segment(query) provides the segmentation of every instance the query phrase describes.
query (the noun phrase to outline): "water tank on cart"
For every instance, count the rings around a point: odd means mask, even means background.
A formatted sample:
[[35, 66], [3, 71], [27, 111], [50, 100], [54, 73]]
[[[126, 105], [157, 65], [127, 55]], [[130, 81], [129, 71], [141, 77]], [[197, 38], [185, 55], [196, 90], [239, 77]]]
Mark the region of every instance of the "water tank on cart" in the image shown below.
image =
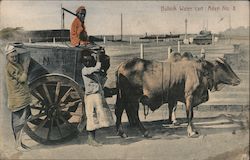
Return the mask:
[[56, 144], [72, 138], [78, 133], [79, 122], [86, 122], [85, 108], [84, 103], [84, 85], [81, 72], [83, 66], [82, 61], [83, 56], [91, 56], [91, 54], [100, 54], [101, 69], [105, 75], [110, 66], [110, 60], [108, 55], [106, 55], [103, 47], [95, 44], [91, 44], [86, 46], [72, 47], [65, 44], [41, 43], [29, 43], [25, 44], [21, 43], [14, 43], [19, 53], [26, 52], [19, 55], [22, 57], [30, 60], [28, 74], [29, 86], [32, 99], [32, 103], [30, 105], [31, 111], [31, 115], [25, 126], [25, 131], [31, 138], [40, 143], [45, 144]]

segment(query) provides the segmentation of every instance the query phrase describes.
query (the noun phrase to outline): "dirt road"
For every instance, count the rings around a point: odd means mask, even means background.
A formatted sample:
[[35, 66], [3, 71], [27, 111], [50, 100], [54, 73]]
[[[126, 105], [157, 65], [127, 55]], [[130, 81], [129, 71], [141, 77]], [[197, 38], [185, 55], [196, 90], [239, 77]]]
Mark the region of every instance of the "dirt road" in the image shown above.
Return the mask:
[[[183, 123], [177, 127], [173, 127], [169, 125], [163, 120], [166, 112], [164, 106], [162, 109], [150, 114], [144, 122], [145, 125], [153, 136], [154, 138], [146, 139], [140, 136], [140, 133], [137, 129], [128, 127], [127, 123], [123, 123], [130, 138], [123, 139], [115, 135], [114, 127], [103, 129], [97, 131], [97, 139], [104, 144], [100, 147], [92, 147], [86, 144], [86, 134], [75, 138], [65, 144], [48, 146], [39, 144], [26, 137], [24, 142], [29, 145], [32, 149], [31, 151], [22, 153], [15, 151], [11, 145], [13, 142], [4, 145], [4, 148], [1, 148], [3, 157], [10, 159], [146, 159], [150, 160], [157, 159], [181, 160], [185, 159], [187, 160], [226, 159], [235, 157], [240, 160], [247, 157], [249, 142], [249, 121], [248, 112], [207, 112], [195, 111], [195, 117], [194, 121], [197, 129], [201, 134], [199, 138], [188, 138], [186, 132], [186, 125], [184, 116], [184, 111], [180, 110], [178, 112], [179, 121]], [[8, 138], [12, 138], [10, 135]]]

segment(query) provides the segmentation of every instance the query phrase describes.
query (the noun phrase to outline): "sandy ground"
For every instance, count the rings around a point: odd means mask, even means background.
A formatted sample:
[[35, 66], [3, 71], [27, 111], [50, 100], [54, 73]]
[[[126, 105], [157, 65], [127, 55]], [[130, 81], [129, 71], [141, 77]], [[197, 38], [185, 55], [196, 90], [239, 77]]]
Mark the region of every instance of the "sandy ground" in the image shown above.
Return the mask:
[[[31, 151], [22, 153], [18, 152], [14, 149], [14, 138], [11, 131], [10, 124], [10, 113], [6, 106], [6, 93], [3, 76], [1, 76], [0, 99], [0, 123], [1, 127], [0, 132], [0, 159], [109, 159], [145, 159], [152, 160], [156, 159], [183, 160], [219, 160], [223, 159], [228, 160], [245, 160], [249, 159], [249, 106], [243, 110], [233, 111], [217, 111], [219, 110], [209, 111], [195, 110], [194, 115], [194, 120], [196, 128], [201, 135], [197, 138], [188, 138], [186, 131], [186, 124], [185, 112], [179, 107], [177, 114], [181, 125], [176, 127], [168, 125], [166, 120], [168, 116], [168, 112], [165, 105], [158, 110], [148, 115], [145, 120], [141, 109], [140, 112], [140, 117], [145, 127], [149, 130], [153, 137], [149, 139], [143, 138], [140, 133], [136, 128], [129, 127], [125, 115], [123, 115], [123, 124], [129, 137], [125, 139], [116, 136], [114, 127], [97, 130], [97, 140], [103, 143], [103, 146], [97, 148], [86, 145], [86, 133], [71, 140], [63, 144], [57, 145], [45, 145], [39, 144], [25, 135], [24, 142], [32, 148]], [[231, 104], [233, 108], [240, 102], [249, 105], [249, 72], [240, 72], [240, 77], [244, 79], [241, 85], [233, 88], [229, 87], [220, 92], [211, 94], [210, 100], [210, 104]], [[114, 72], [119, 63], [129, 58], [138, 57], [139, 53], [139, 49], [136, 45], [128, 47], [119, 44], [112, 47], [106, 46], [106, 51], [111, 54], [111, 67], [109, 71], [109, 76], [108, 86], [114, 86]], [[167, 46], [156, 47], [152, 46], [147, 48], [146, 58], [151, 59], [156, 57], [162, 61], [166, 55]], [[215, 50], [212, 46], [205, 46], [207, 50], [213, 54], [208, 58], [212, 58], [227, 52], [231, 52], [233, 48], [228, 45], [218, 45]], [[183, 49], [191, 50], [196, 53], [200, 51], [200, 46], [192, 47], [183, 46]], [[3, 71], [4, 57], [0, 53], [0, 76], [3, 75]], [[114, 98], [110, 98], [108, 102], [114, 105]], [[119, 54], [124, 54], [128, 56], [116, 56]], [[157, 54], [151, 54], [157, 50]]]
[[15, 151], [13, 147], [9, 144], [4, 144], [4, 152], [2, 152], [2, 156], [8, 159], [147, 159], [152, 160], [152, 159], [199, 160], [225, 159], [230, 160], [238, 159], [240, 160], [247, 159], [249, 148], [249, 121], [248, 112], [206, 112], [196, 111], [194, 120], [196, 128], [200, 132], [200, 136], [197, 138], [188, 138], [186, 132], [186, 125], [184, 116], [184, 111], [178, 111], [180, 119], [181, 125], [177, 127], [174, 127], [167, 124], [163, 115], [167, 112], [163, 108], [149, 115], [146, 120], [142, 119], [146, 127], [153, 136], [153, 138], [147, 139], [140, 136], [140, 132], [135, 128], [129, 127], [124, 118], [125, 129], [129, 136], [127, 139], [123, 139], [115, 135], [115, 131], [113, 127], [97, 130], [97, 140], [103, 143], [103, 146], [99, 147], [92, 147], [86, 144], [86, 133], [70, 141], [60, 145], [56, 145], [48, 146], [39, 144], [29, 139], [26, 135], [24, 142], [29, 145], [32, 149], [31, 151], [22, 153]]

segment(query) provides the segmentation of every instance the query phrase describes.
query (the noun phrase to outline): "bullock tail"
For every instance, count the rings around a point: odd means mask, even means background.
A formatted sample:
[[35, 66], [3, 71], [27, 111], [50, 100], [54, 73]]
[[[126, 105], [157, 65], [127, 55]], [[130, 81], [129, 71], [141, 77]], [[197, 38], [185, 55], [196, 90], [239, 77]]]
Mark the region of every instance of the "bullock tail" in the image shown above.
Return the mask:
[[120, 65], [115, 73], [116, 77], [116, 84], [117, 94], [115, 106], [116, 123], [117, 136], [118, 135], [122, 137], [122, 138], [126, 138], [127, 136], [123, 130], [121, 123], [121, 119], [124, 108], [124, 104], [122, 104], [122, 89], [120, 85], [121, 85], [120, 82], [120, 77], [119, 70], [118, 72]]
[[120, 99], [121, 99], [121, 92], [120, 83], [119, 78], [120, 80], [119, 76], [118, 69], [115, 73], [116, 78], [116, 82], [117, 94], [117, 100]]
[[116, 96], [117, 94], [116, 101], [116, 105], [119, 104], [117, 105], [121, 105], [121, 101], [123, 97], [122, 96], [122, 91], [123, 93], [122, 89], [123, 91], [121, 84], [122, 86], [121, 82], [122, 84], [121, 79], [122, 74], [121, 76], [119, 72], [118, 70], [118, 68], [116, 72], [115, 71], [116, 81]]
[[121, 93], [122, 95], [121, 90], [121, 85], [120, 87], [121, 83], [120, 80], [121, 78], [119, 73], [119, 69], [122, 67], [123, 63], [121, 63], [117, 68], [116, 73], [115, 71], [116, 81], [117, 95], [117, 101], [119, 97], [119, 99], [123, 98], [120, 96], [122, 96]]

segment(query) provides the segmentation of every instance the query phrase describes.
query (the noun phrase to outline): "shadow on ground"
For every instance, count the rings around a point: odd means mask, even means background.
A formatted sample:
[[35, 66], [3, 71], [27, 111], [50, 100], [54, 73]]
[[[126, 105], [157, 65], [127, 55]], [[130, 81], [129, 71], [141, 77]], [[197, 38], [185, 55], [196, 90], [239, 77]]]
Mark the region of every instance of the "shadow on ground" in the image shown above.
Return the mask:
[[[237, 134], [238, 131], [247, 131], [249, 127], [249, 122], [248, 117], [241, 113], [239, 115], [225, 114], [221, 114], [217, 116], [211, 117], [206, 117], [194, 118], [194, 123], [196, 128], [199, 132], [201, 136], [212, 135], [220, 133], [228, 133]], [[149, 140], [161, 139], [168, 140], [173, 140], [187, 138], [186, 125], [187, 127], [186, 118], [182, 118], [178, 119], [181, 124], [178, 126], [173, 126], [167, 123], [167, 121], [161, 120], [152, 121], [148, 122], [143, 122], [144, 125], [148, 130], [153, 137], [148, 139]], [[103, 128], [96, 131], [96, 136], [98, 141], [100, 141], [104, 145], [111, 145], [116, 144], [123, 145], [127, 145], [141, 141], [147, 139], [142, 137], [140, 131], [135, 127], [131, 127], [127, 122], [123, 123], [125, 131], [129, 137], [127, 138], [121, 138], [116, 135], [115, 127]], [[82, 145], [86, 144], [87, 136], [86, 130], [84, 133], [79, 136], [72, 139], [72, 140], [62, 144], [56, 145], [51, 145], [45, 147], [47, 148], [52, 148], [70, 145]], [[31, 147], [34, 149], [39, 149], [44, 148], [44, 145], [38, 144]]]

